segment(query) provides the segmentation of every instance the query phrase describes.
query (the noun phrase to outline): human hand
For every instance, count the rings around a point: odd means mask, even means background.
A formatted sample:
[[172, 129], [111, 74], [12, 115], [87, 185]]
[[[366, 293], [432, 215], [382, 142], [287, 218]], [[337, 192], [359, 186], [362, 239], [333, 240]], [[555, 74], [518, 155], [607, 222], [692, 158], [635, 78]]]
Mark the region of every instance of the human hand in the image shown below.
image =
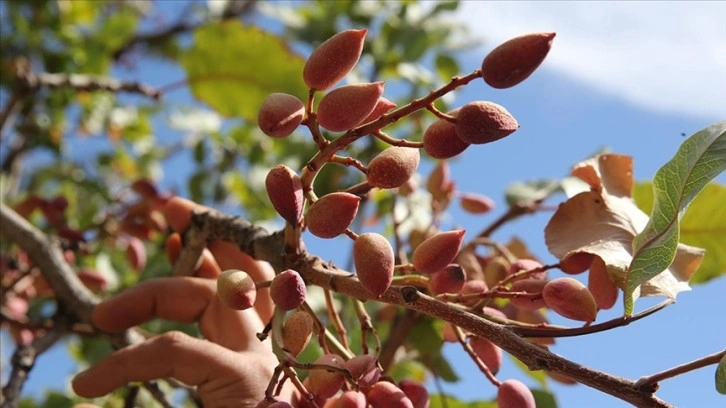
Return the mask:
[[[78, 395], [90, 398], [102, 396], [130, 382], [152, 380], [170, 377], [197, 388], [198, 394], [207, 408], [254, 406], [263, 399], [265, 390], [277, 363], [269, 342], [260, 342], [256, 337], [272, 314], [273, 306], [267, 289], [258, 291], [255, 307], [242, 311], [233, 310], [224, 305], [216, 293], [216, 277], [222, 270], [234, 268], [245, 270], [256, 281], [270, 280], [275, 274], [269, 264], [256, 261], [231, 244], [217, 241], [211, 243], [204, 254], [196, 272], [197, 277], [177, 277], [154, 279], [143, 282], [101, 303], [95, 308], [92, 316], [93, 322], [99, 329], [109, 332], [120, 332], [154, 318], [159, 318], [188, 323], [197, 322], [205, 339], [194, 338], [181, 332], [169, 332], [115, 352], [74, 378], [72, 385]], [[173, 198], [168, 203], [164, 212], [172, 228], [179, 233], [189, 227], [192, 212], [206, 209], [188, 200]]]

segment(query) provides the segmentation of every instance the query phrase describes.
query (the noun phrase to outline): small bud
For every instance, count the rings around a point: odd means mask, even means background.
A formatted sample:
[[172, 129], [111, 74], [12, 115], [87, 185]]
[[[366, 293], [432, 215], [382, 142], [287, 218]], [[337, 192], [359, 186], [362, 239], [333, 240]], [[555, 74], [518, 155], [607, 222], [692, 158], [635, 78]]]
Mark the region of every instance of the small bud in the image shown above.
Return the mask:
[[[512, 275], [518, 272], [531, 270], [543, 267], [543, 265], [538, 261], [531, 259], [525, 259], [519, 259], [514, 262], [509, 266], [508, 275]], [[543, 271], [536, 272], [528, 274], [527, 276], [519, 279], [524, 279], [528, 278], [535, 279], [547, 279], [547, 272], [543, 270]]]
[[472, 349], [479, 359], [490, 369], [493, 374], [497, 374], [501, 366], [503, 358], [502, 349], [487, 339], [474, 336], [470, 338], [469, 342]]
[[413, 408], [413, 405], [411, 401], [401, 389], [392, 383], [384, 381], [380, 381], [373, 386], [367, 394], [368, 402], [372, 408]]
[[415, 173], [418, 167], [420, 159], [420, 154], [418, 149], [405, 147], [391, 147], [384, 150], [371, 160], [368, 167], [368, 171], [366, 175], [368, 183], [372, 186], [380, 188], [396, 188], [406, 183]]
[[551, 48], [555, 33], [536, 33], [521, 36], [511, 39], [500, 45], [490, 52], [484, 59], [482, 63], [482, 76], [486, 83], [494, 88], [503, 89], [515, 86], [529, 77], [544, 60]]
[[288, 269], [275, 276], [272, 281], [270, 287], [270, 295], [276, 306], [284, 310], [292, 310], [297, 308], [305, 301], [306, 293], [306, 286], [301, 276], [296, 271]]
[[360, 30], [347, 30], [336, 34], [318, 46], [313, 52], [306, 62], [303, 69], [303, 79], [308, 88], [316, 90], [327, 90], [342, 80], [353, 68], [357, 63], [361, 55], [367, 30], [363, 29]]
[[366, 395], [359, 391], [348, 390], [350, 391], [345, 391], [339, 396], [328, 400], [323, 408], [366, 408], [368, 404], [365, 396]]
[[295, 96], [283, 93], [272, 93], [264, 99], [258, 111], [258, 125], [262, 132], [271, 137], [280, 138], [289, 136], [301, 123], [305, 112], [303, 102]]
[[375, 297], [378, 298], [388, 289], [392, 282], [395, 262], [393, 249], [387, 239], [381, 235], [376, 233], [366, 233], [358, 236], [354, 243], [353, 250], [353, 256], [356, 269], [356, 273], [362, 286]]
[[374, 83], [366, 83], [346, 85], [331, 91], [324, 96], [321, 100], [318, 107], [317, 118], [319, 124], [325, 128], [333, 132], [344, 131], [354, 128], [371, 114], [383, 92], [384, 86], [384, 82], [376, 82]]
[[313, 327], [313, 321], [311, 316], [305, 311], [296, 311], [288, 316], [283, 324], [282, 333], [282, 341], [285, 348], [294, 356], [298, 356], [305, 348], [311, 338]]
[[608, 272], [607, 267], [600, 257], [594, 257], [594, 258], [590, 266], [590, 270], [588, 284], [588, 288], [594, 298], [599, 309], [609, 309], [613, 307], [617, 300], [619, 291], [617, 286], [610, 277]]
[[67, 240], [73, 243], [86, 242], [86, 239], [84, 235], [81, 231], [71, 228], [67, 226], [63, 226], [58, 229], [58, 236]]
[[345, 368], [350, 372], [352, 377], [358, 384], [361, 389], [365, 391], [378, 382], [381, 374], [381, 370], [377, 365], [374, 357], [368, 354], [363, 354], [354, 357], [345, 362]]
[[156, 187], [151, 180], [145, 179], [139, 179], [134, 181], [130, 187], [132, 191], [133, 191], [142, 197], [148, 199], [154, 199], [159, 197], [159, 193]]
[[454, 260], [460, 248], [465, 232], [464, 230], [453, 230], [451, 231], [441, 232], [428, 239], [419, 245], [413, 253], [412, 262], [417, 271], [427, 274], [431, 274], [443, 269]]
[[444, 199], [452, 193], [452, 187], [453, 183], [450, 177], [450, 169], [447, 161], [443, 160], [437, 163], [437, 165], [428, 177], [426, 185], [427, 191], [431, 194], [434, 199], [439, 200]]
[[[442, 119], [436, 119], [426, 130], [423, 137], [423, 141], [424, 149], [431, 157], [439, 159], [447, 159], [456, 156], [464, 151], [470, 144], [464, 141], [457, 136], [455, 123]], [[460, 107], [447, 113], [449, 116], [457, 117]]]
[[450, 323], [448, 322], [444, 322], [444, 324], [442, 328], [442, 337], [443, 341], [448, 342], [454, 343], [458, 342], [458, 339], [456, 335], [454, 326]]
[[584, 272], [589, 269], [594, 259], [594, 255], [584, 252], [576, 252], [560, 260], [560, 269], [564, 272], [570, 274], [578, 274]]
[[481, 214], [486, 213], [492, 210], [495, 206], [494, 201], [490, 198], [484, 195], [469, 193], [461, 194], [460, 199], [461, 207], [466, 211], [473, 214]]
[[[485, 281], [475, 279], [465, 281], [459, 293], [463, 295], [472, 294], [482, 294], [488, 292], [488, 287]], [[468, 306], [472, 306], [482, 299], [472, 298], [470, 299], [465, 299], [460, 302]]]
[[510, 266], [508, 262], [505, 258], [500, 256], [496, 256], [488, 260], [488, 261], [484, 267], [484, 280], [489, 287], [494, 287], [500, 282], [507, 277]]
[[508, 136], [519, 128], [519, 125], [514, 117], [503, 107], [493, 102], [478, 101], [468, 103], [462, 107], [457, 116], [456, 128], [456, 132], [459, 138], [468, 143], [475, 144], [483, 144], [492, 142]]
[[267, 194], [274, 208], [286, 221], [292, 225], [296, 225], [300, 220], [303, 207], [303, 196], [301, 180], [297, 174], [291, 169], [285, 165], [279, 164], [271, 169], [266, 176], [265, 183]]
[[305, 215], [305, 219], [308, 230], [314, 235], [321, 238], [333, 238], [345, 232], [356, 216], [360, 201], [360, 197], [346, 192], [335, 192], [326, 195], [320, 198], [312, 204]]
[[96, 270], [92, 268], [83, 268], [78, 271], [77, 275], [80, 281], [89, 289], [95, 292], [100, 291], [104, 291], [108, 287], [108, 283], [107, 279]]
[[526, 385], [518, 380], [511, 379], [505, 381], [499, 386], [497, 394], [497, 403], [499, 408], [536, 408], [535, 399], [532, 393]]
[[413, 405], [413, 408], [428, 408], [430, 403], [429, 394], [427, 390], [424, 385], [417, 381], [406, 379], [404, 379], [399, 382], [398, 386], [411, 401]]
[[447, 267], [431, 275], [428, 286], [431, 293], [435, 295], [443, 293], [458, 293], [462, 288], [466, 279], [464, 271], [459, 264], [449, 264]]
[[597, 305], [595, 299], [586, 286], [577, 280], [567, 277], [554, 279], [546, 284], [542, 292], [546, 305], [559, 314], [570, 319], [588, 322], [595, 320], [597, 313]]
[[[326, 398], [330, 398], [340, 390], [344, 382], [344, 378], [342, 374], [338, 372], [329, 371], [321, 368], [311, 370], [308, 377], [309, 381], [308, 390], [317, 397]], [[324, 354], [315, 361], [315, 364], [327, 365], [343, 369], [344, 365], [344, 361], [340, 356], [332, 354]]]
[[233, 309], [242, 310], [252, 307], [256, 298], [256, 291], [255, 284], [251, 277], [244, 271], [231, 269], [222, 272], [217, 279], [217, 291], [218, 295], [224, 304]]
[[397, 105], [391, 101], [384, 97], [380, 97], [377, 102], [373, 110], [366, 119], [361, 122], [360, 121], [360, 125], [369, 123], [378, 119], [386, 113], [395, 108]]
[[[542, 279], [535, 279], [529, 278], [527, 279], [519, 280], [513, 283], [510, 290], [512, 292], [541, 293], [544, 287], [547, 283], [547, 281]], [[522, 297], [524, 298], [511, 298], [510, 302], [517, 307], [524, 310], [536, 310], [547, 305], [542, 297], [535, 299]]]
[[129, 263], [134, 270], [138, 272], [142, 270], [145, 266], [147, 261], [146, 250], [143, 242], [139, 239], [135, 237], [130, 237], [127, 244], [126, 251], [126, 256]]

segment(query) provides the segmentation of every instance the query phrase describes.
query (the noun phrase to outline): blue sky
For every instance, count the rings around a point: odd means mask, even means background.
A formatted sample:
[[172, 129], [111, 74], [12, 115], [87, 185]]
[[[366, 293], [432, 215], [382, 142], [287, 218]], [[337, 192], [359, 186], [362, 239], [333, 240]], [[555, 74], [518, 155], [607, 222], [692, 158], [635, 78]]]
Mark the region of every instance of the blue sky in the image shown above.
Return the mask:
[[[502, 142], [469, 148], [463, 156], [450, 163], [459, 191], [487, 194], [502, 204], [491, 214], [474, 218], [453, 208], [443, 227], [464, 226], [472, 235], [504, 211], [502, 190], [513, 181], [563, 177], [573, 164], [602, 147], [635, 157], [635, 180], [648, 180], [675, 152], [683, 139], [681, 133], [689, 134], [726, 117], [726, 2], [477, 2], [464, 2], [454, 19], [469, 26], [473, 34], [485, 40], [481, 49], [461, 56], [462, 69], [467, 73], [478, 66], [486, 52], [505, 39], [527, 32], [557, 31], [552, 52], [539, 70], [520, 86], [506, 90], [493, 90], [482, 82], [473, 84], [456, 93], [457, 105], [474, 100], [490, 100], [505, 106], [518, 120], [522, 128]], [[717, 309], [726, 290], [726, 279], [722, 278], [679, 295], [678, 302], [657, 314], [627, 327], [581, 338], [558, 340], [552, 351], [591, 367], [633, 379], [722, 350], [726, 343], [726, 323]], [[726, 398], [716, 393], [713, 384], [713, 366], [663, 382], [657, 395], [679, 407], [722, 407]], [[457, 347], [447, 345], [445, 350], [463, 381], [444, 385], [445, 390], [467, 400], [490, 398], [496, 392]], [[545, 213], [517, 220], [493, 237], [505, 241], [514, 236], [521, 237], [544, 262], [554, 261], [544, 245], [543, 229], [550, 215]], [[42, 357], [25, 390], [33, 394], [47, 386], [66, 387], [57, 381], [73, 371], [61, 347]], [[585, 386], [552, 386], [560, 407], [619, 407], [627, 404]], [[158, 87], [183, 76], [181, 70], [153, 63], [130, 75]], [[310, 251], [345, 265], [346, 256], [330, 252], [330, 242], [306, 237]], [[523, 377], [512, 364], [506, 364], [498, 378]], [[643, 309], [661, 299], [642, 299], [636, 306]], [[186, 91], [177, 91], [168, 97], [190, 100]], [[615, 317], [621, 310], [619, 305], [599, 318]], [[423, 163], [419, 172], [424, 176], [430, 173], [431, 163]], [[568, 325], [568, 320], [553, 318], [554, 323]], [[333, 242], [348, 246], [345, 238]], [[183, 165], [183, 156], [172, 169]], [[717, 179], [724, 184], [726, 178], [723, 174]], [[159, 136], [174, 139], [173, 133]], [[162, 132], [173, 132], [162, 125]]]

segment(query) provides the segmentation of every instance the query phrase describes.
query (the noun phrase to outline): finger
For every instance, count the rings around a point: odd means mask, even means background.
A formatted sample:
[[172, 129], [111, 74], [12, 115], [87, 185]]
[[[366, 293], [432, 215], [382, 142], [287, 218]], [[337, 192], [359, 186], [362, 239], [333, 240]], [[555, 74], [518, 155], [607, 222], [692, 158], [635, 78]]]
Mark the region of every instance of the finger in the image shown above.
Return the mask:
[[192, 211], [199, 211], [206, 208], [190, 200], [179, 197], [172, 197], [166, 204], [163, 209], [163, 213], [173, 230], [177, 232], [183, 232], [191, 225], [191, 217]]
[[119, 332], [147, 321], [155, 317], [185, 323], [199, 322], [202, 333], [208, 340], [234, 350], [258, 350], [265, 347], [254, 335], [263, 328], [262, 322], [254, 310], [237, 311], [223, 305], [216, 294], [216, 281], [190, 277], [178, 277], [147, 280], [97, 305], [92, 316], [94, 322], [100, 329], [110, 332]]
[[172, 377], [191, 386], [198, 386], [201, 395], [211, 398], [215, 390], [227, 389], [226, 393], [233, 392], [240, 393], [234, 398], [242, 398], [245, 406], [253, 406], [260, 399], [275, 364], [269, 351], [265, 354], [257, 353], [236, 353], [232, 351], [189, 336], [180, 332], [169, 332], [162, 335], [138, 344], [116, 351], [73, 379], [72, 386], [77, 395], [89, 398], [101, 397], [130, 382], [143, 381]]
[[202, 278], [211, 279], [215, 279], [220, 275], [222, 271], [215, 258], [209, 250], [205, 248], [202, 253], [199, 259], [197, 268], [195, 270], [194, 275]]
[[[195, 269], [194, 275], [200, 277], [211, 279], [215, 279], [220, 275], [221, 271], [220, 267], [211, 252], [205, 248], [200, 256]], [[174, 265], [178, 259], [182, 249], [181, 237], [179, 233], [172, 233], [167, 239], [165, 245], [165, 251], [170, 264]]]
[[[274, 269], [266, 262], [257, 261], [253, 258], [240, 250], [236, 245], [225, 241], [216, 240], [211, 242], [208, 247], [214, 256], [221, 270], [234, 269], [240, 269], [248, 273], [255, 282], [260, 282], [270, 280], [274, 277]], [[269, 294], [269, 288], [258, 289], [254, 306], [263, 321], [268, 321], [272, 315], [274, 306]]]
[[180, 234], [175, 232], [170, 235], [167, 239], [165, 245], [165, 250], [169, 263], [173, 265], [175, 264], [181, 252], [182, 246], [181, 238]]

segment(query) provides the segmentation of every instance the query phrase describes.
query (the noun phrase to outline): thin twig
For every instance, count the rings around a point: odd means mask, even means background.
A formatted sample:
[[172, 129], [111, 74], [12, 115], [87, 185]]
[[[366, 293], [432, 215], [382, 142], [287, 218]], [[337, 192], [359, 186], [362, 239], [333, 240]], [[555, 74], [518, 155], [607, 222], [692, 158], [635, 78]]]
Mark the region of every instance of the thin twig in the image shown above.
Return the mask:
[[169, 403], [166, 398], [166, 394], [159, 388], [158, 383], [154, 382], [144, 382], [143, 386], [160, 405], [164, 408], [174, 408], [174, 406]]
[[681, 365], [676, 366], [658, 373], [642, 377], [635, 382], [635, 387], [646, 391], [653, 392], [657, 389], [657, 383], [664, 380], [704, 367], [711, 365], [718, 364], [726, 353], [726, 349], [721, 351]]
[[674, 303], [673, 299], [668, 299], [652, 307], [641, 312], [628, 317], [622, 316], [597, 324], [582, 327], [570, 328], [555, 326], [546, 327], [514, 326], [510, 327], [513, 332], [525, 337], [531, 338], [546, 337], [571, 337], [595, 333], [613, 329], [613, 328], [626, 326], [632, 323], [657, 312]]
[[11, 95], [8, 101], [0, 113], [0, 140], [2, 140], [3, 131], [8, 119], [13, 112], [17, 103], [21, 98], [21, 91], [16, 89]]
[[348, 342], [347, 335], [347, 331], [345, 327], [335, 306], [331, 291], [324, 288], [324, 294], [326, 303], [326, 307], [329, 315], [333, 323], [342, 344], [347, 350], [351, 350]]
[[374, 354], [379, 355], [381, 348], [381, 342], [370, 317], [367, 312], [362, 302], [356, 299], [352, 299], [354, 304], [357, 317], [361, 326], [362, 348], [364, 354], [368, 354], [369, 350], [368, 343], [368, 335], [370, 334], [373, 338], [376, 345]]
[[452, 326], [456, 335], [458, 341], [462, 347], [474, 362], [480, 370], [494, 386], [498, 387], [502, 384], [495, 376], [490, 369], [479, 357], [467, 341], [461, 328], [456, 326]]

